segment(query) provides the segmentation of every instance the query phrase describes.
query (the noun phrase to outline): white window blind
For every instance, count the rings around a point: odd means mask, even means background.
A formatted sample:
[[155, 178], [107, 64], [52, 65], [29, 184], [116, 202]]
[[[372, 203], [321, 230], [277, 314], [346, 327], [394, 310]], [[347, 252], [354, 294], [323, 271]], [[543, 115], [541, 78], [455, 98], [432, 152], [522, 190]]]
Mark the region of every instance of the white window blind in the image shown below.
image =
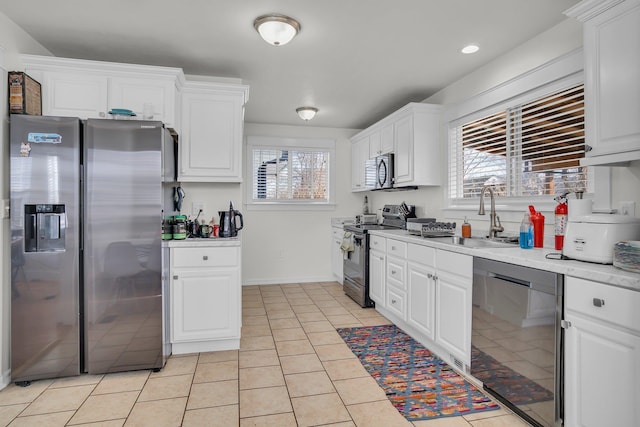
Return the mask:
[[579, 166], [579, 160], [584, 157], [584, 106], [583, 85], [578, 85], [526, 103], [515, 105], [473, 120], [454, 125], [450, 129], [449, 199], [469, 199], [478, 198], [484, 185], [493, 185], [496, 195], [506, 197], [525, 197], [553, 195], [571, 190], [588, 191], [588, 168]]
[[254, 202], [267, 201], [300, 201], [329, 202], [329, 160], [330, 154], [329, 150], [280, 149], [264, 148], [254, 148], [252, 165], [253, 173], [253, 192], [252, 197]]

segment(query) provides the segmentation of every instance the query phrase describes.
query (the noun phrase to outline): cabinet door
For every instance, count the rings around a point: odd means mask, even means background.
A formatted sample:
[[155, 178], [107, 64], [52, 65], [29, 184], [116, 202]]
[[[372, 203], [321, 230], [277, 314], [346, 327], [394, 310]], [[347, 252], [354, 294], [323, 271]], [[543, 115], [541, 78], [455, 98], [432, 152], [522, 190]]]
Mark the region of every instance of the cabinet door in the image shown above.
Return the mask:
[[382, 127], [380, 134], [380, 154], [385, 154], [394, 152], [394, 123], [390, 123]]
[[385, 286], [385, 256], [383, 252], [377, 251], [370, 251], [369, 262], [370, 287], [369, 292], [370, 298], [376, 303], [376, 307], [380, 307], [384, 308], [386, 305], [385, 297], [386, 293]]
[[436, 278], [436, 332], [435, 341], [451, 353], [455, 357], [470, 366], [471, 334], [471, 279], [438, 270]]
[[413, 168], [414, 164], [413, 151], [413, 116], [409, 115], [396, 121], [394, 126], [395, 144], [395, 182], [399, 184], [406, 182], [411, 182], [413, 179]]
[[570, 427], [623, 426], [638, 426], [640, 421], [640, 337], [609, 326], [600, 322], [594, 322], [567, 312], [566, 319], [572, 324], [565, 332], [565, 426]]
[[341, 249], [342, 241], [344, 233], [343, 229], [339, 227], [333, 227], [332, 234], [331, 252], [332, 254], [332, 268], [334, 276], [337, 281], [342, 284], [343, 282], [343, 266], [344, 258], [343, 253]]
[[351, 164], [352, 172], [352, 191], [365, 191], [372, 188], [372, 184], [374, 184], [375, 177], [366, 177], [366, 165], [369, 158], [369, 138], [365, 137], [352, 142], [352, 160]]
[[381, 154], [381, 135], [380, 131], [375, 131], [369, 135], [369, 153], [368, 158], [372, 159]]
[[634, 151], [636, 154], [623, 160], [632, 160], [640, 156], [640, 86], [640, 2], [635, 0], [622, 2], [585, 23], [585, 77], [587, 142], [594, 149], [586, 155], [590, 157]]
[[200, 341], [239, 337], [240, 331], [239, 314], [239, 277], [237, 269], [202, 269], [200, 270], [175, 270], [173, 274], [171, 293], [172, 333], [172, 342], [179, 342]]
[[[125, 78], [113, 77], [109, 89], [109, 108], [125, 108], [134, 111], [139, 119], [157, 120], [163, 122], [170, 127], [175, 127], [175, 84], [173, 80]], [[145, 118], [143, 114], [146, 103], [152, 107], [153, 114], [153, 118]]]
[[433, 278], [433, 270], [422, 265], [410, 262], [408, 265], [407, 277], [408, 287], [408, 307], [407, 322], [431, 340], [435, 339], [435, 282]]
[[183, 105], [179, 179], [183, 181], [218, 182], [242, 182], [241, 163], [244, 93], [220, 93], [186, 89], [183, 93]]
[[43, 115], [78, 117], [82, 119], [95, 118], [106, 118], [108, 109], [108, 78], [104, 76], [99, 76], [88, 73], [58, 72], [43, 72]]

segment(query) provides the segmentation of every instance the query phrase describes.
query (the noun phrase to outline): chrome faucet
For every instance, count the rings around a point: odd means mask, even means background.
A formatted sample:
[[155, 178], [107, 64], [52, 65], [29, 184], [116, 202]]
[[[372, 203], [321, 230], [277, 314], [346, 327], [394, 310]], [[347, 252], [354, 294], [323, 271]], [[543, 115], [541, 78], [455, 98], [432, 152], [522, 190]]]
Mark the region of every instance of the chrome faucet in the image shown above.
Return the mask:
[[490, 214], [490, 221], [489, 238], [495, 238], [497, 233], [504, 231], [504, 227], [501, 225], [499, 217], [496, 213], [495, 206], [495, 200], [494, 193], [491, 186], [484, 186], [480, 196], [479, 215], [485, 215], [484, 200], [484, 195], [487, 190], [490, 194], [491, 209]]

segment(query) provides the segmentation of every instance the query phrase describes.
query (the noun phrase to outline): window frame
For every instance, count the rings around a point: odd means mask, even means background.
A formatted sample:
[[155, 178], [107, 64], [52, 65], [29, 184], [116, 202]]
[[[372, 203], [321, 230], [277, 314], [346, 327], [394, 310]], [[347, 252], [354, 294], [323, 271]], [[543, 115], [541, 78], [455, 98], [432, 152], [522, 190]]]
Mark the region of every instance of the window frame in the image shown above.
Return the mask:
[[[270, 210], [277, 211], [288, 210], [335, 210], [335, 154], [336, 140], [327, 138], [279, 137], [275, 136], [247, 136], [246, 153], [246, 205], [248, 210]], [[254, 187], [256, 183], [256, 178], [253, 166], [253, 155], [254, 149], [266, 150], [301, 151], [328, 151], [328, 198], [324, 200], [313, 200], [271, 199], [259, 200], [253, 199]]]
[[[447, 166], [446, 175], [450, 174], [451, 161], [453, 146], [452, 135], [457, 127], [463, 124], [489, 116], [563, 90], [584, 82], [582, 49], [578, 49], [466, 100], [445, 109], [443, 117], [446, 139]], [[521, 219], [521, 212], [528, 212], [528, 205], [533, 204], [537, 210], [547, 212], [555, 210], [556, 203], [551, 195], [532, 197], [496, 197], [497, 210], [504, 212], [513, 212], [513, 215], [506, 214], [503, 219], [516, 221]], [[584, 195], [594, 200], [594, 210], [611, 212], [610, 168], [589, 166], [593, 170], [592, 183], [595, 192]], [[463, 217], [471, 211], [478, 211], [479, 199], [452, 199], [448, 180], [444, 193], [443, 208], [452, 217]]]

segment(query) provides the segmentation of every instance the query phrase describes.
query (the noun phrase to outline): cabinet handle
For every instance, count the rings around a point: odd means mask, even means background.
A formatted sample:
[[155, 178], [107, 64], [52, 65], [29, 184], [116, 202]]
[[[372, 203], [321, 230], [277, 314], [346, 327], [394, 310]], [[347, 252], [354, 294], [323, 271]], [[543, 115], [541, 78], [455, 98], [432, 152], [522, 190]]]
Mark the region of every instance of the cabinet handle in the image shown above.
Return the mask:
[[204, 261], [208, 260], [208, 256], [206, 255], [205, 254], [202, 258], [204, 259], [202, 260], [206, 260]]
[[438, 280], [438, 277], [435, 273], [433, 276], [433, 280], [436, 281]]
[[397, 274], [396, 273], [396, 270], [392, 270], [391, 273], [393, 275]]
[[603, 299], [597, 298], [593, 298], [593, 305], [597, 307], [601, 307], [605, 305], [605, 301]]
[[396, 304], [396, 300], [394, 299], [393, 298], [391, 302], [393, 303], [391, 304]]
[[430, 280], [431, 279], [433, 278], [433, 274], [432, 273], [428, 273], [427, 276]]
[[175, 280], [177, 280], [179, 278], [178, 275], [174, 275], [173, 278]]
[[584, 149], [585, 152], [590, 152], [593, 148], [593, 147], [587, 144], [585, 144]]

